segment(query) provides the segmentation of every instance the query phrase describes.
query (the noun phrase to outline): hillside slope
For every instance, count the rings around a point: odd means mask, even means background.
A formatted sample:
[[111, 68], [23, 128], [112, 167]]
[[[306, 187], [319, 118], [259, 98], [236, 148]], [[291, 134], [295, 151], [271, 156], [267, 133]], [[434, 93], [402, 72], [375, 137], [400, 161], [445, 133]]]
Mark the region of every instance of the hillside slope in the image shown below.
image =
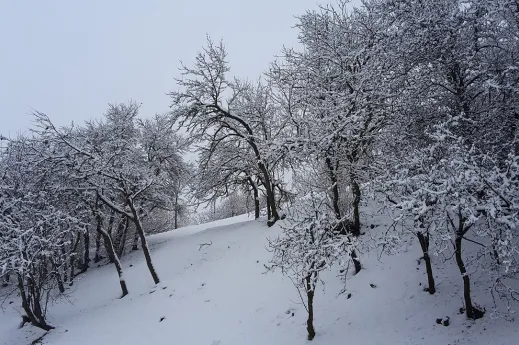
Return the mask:
[[[141, 252], [134, 253], [123, 261], [130, 294], [123, 299], [118, 299], [120, 293], [114, 269], [110, 265], [93, 269], [75, 284], [70, 293], [70, 299], [53, 306], [49, 314], [51, 323], [59, 326], [40, 341], [44, 344], [63, 345], [167, 344], [194, 345], [277, 345], [310, 343], [306, 338], [305, 322], [306, 312], [290, 280], [279, 273], [265, 273], [265, 265], [270, 258], [266, 238], [280, 234], [279, 226], [268, 228], [260, 221], [249, 220], [245, 215], [211, 224], [186, 228], [150, 237], [153, 259], [162, 282], [156, 287], [147, 271]], [[481, 344], [514, 345], [519, 343], [518, 323], [492, 319], [489, 314], [475, 323], [456, 313], [462, 305], [459, 287], [459, 276], [451, 272], [437, 271], [438, 294], [430, 297], [419, 283], [426, 280], [424, 270], [416, 261], [420, 255], [417, 243], [410, 243], [401, 255], [378, 259], [377, 252], [363, 253], [364, 271], [348, 279], [346, 293], [340, 294], [345, 284], [332, 271], [324, 277], [326, 285], [317, 291], [315, 323], [317, 336], [311, 343], [324, 345], [343, 344], [389, 345], [420, 344]], [[0, 314], [0, 345], [28, 344], [43, 333], [30, 326], [18, 329], [19, 317], [18, 300], [13, 296], [4, 303], [4, 312]], [[490, 308], [491, 300], [487, 293], [475, 287], [475, 301]], [[435, 320], [449, 315], [451, 326], [436, 325]], [[381, 219], [371, 219], [375, 223], [380, 223]]]

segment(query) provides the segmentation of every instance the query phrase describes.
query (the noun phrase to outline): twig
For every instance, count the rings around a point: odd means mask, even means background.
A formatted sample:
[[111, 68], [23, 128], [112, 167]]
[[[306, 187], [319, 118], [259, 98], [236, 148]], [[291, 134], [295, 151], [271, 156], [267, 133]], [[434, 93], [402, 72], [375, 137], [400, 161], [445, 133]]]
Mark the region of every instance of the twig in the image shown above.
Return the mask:
[[49, 332], [45, 332], [43, 335], [37, 338], [30, 343], [30, 345], [34, 345], [41, 344], [41, 342], [43, 339], [48, 333]]
[[211, 243], [205, 243], [199, 244], [199, 252], [204, 246], [208, 246], [212, 245], [212, 241], [209, 242]]
[[465, 237], [461, 237], [464, 239], [468, 241], [479, 245], [483, 247], [487, 247], [485, 245], [481, 243], [470, 239]]

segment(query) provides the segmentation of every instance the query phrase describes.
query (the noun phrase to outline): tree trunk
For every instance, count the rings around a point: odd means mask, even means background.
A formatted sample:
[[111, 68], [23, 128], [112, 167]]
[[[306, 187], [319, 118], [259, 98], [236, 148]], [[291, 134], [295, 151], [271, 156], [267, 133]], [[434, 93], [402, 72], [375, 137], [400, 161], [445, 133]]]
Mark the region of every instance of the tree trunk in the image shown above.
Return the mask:
[[90, 251], [89, 253], [90, 245], [90, 235], [88, 229], [84, 232], [84, 243], [83, 262], [81, 272], [82, 273], [86, 272], [88, 270], [90, 261]]
[[353, 208], [353, 225], [351, 233], [356, 237], [360, 236], [360, 214], [359, 209], [361, 198], [361, 193], [360, 188], [356, 180], [355, 176], [352, 176], [352, 183], [351, 181], [352, 190], [354, 197], [353, 204], [352, 202]]
[[81, 237], [81, 233], [79, 231], [77, 234], [76, 240], [72, 249], [70, 253], [70, 269], [69, 282], [68, 280], [70, 287], [73, 283], [73, 280], [75, 276], [75, 272], [77, 255], [78, 248]]
[[[175, 199], [174, 216], [174, 229], [178, 229], [178, 217], [179, 209], [178, 204], [179, 194], [179, 190], [177, 190], [177, 191], [175, 194]], [[180, 181], [179, 179], [178, 188], [180, 188]]]
[[[328, 156], [325, 161], [328, 168], [328, 172], [330, 180], [332, 183], [332, 200], [334, 212], [337, 219], [340, 223], [340, 233], [343, 235], [347, 235], [348, 231], [355, 235], [354, 231], [352, 231], [351, 226], [347, 226], [342, 218], [342, 214], [339, 203], [340, 199], [338, 185], [337, 166], [334, 167], [330, 158]], [[355, 269], [355, 275], [361, 271], [362, 267], [355, 250], [352, 250], [350, 255], [354, 265]]]
[[96, 231], [96, 245], [95, 252], [94, 263], [98, 263], [101, 259], [100, 253], [101, 243], [101, 242], [102, 220], [100, 216], [96, 216], [97, 220]]
[[313, 317], [314, 319], [313, 311], [314, 289], [311, 282], [312, 278], [309, 274], [305, 279], [306, 283], [307, 303], [308, 315], [307, 324], [308, 340], [312, 340], [315, 336], [315, 331], [313, 323]]
[[467, 318], [471, 319], [475, 319], [474, 309], [471, 298], [470, 289], [470, 279], [467, 273], [462, 257], [462, 236], [456, 236], [455, 243], [455, 254], [456, 262], [463, 279], [464, 291], [464, 295], [466, 314]]
[[426, 265], [426, 269], [428, 280], [428, 286], [427, 290], [430, 294], [434, 294], [436, 292], [435, 288], [435, 284], [434, 277], [432, 271], [432, 267], [430, 258], [429, 253], [429, 234], [427, 233], [425, 234], [420, 231], [417, 231], [416, 234], [419, 240], [420, 245], [423, 253], [423, 257]]
[[36, 292], [33, 285], [32, 279], [28, 277], [27, 280], [27, 285], [29, 292], [33, 297], [29, 299], [25, 290], [24, 281], [21, 274], [17, 274], [18, 282], [18, 286], [20, 294], [22, 301], [22, 307], [25, 311], [26, 315], [31, 322], [31, 324], [44, 330], [48, 331], [54, 328], [53, 326], [49, 325], [46, 321], [42, 311], [39, 299], [40, 295], [35, 293]]
[[254, 204], [255, 218], [256, 219], [258, 219], [260, 216], [260, 207], [259, 192], [258, 188], [251, 177], [248, 177], [248, 180], [251, 187], [253, 191]]
[[279, 217], [276, 206], [274, 194], [272, 187], [272, 185], [269, 174], [264, 164], [261, 161], [259, 156], [258, 159], [258, 167], [262, 173], [263, 177], [264, 184], [266, 192], [268, 203], [270, 206], [271, 215], [269, 217], [267, 224], [269, 227], [274, 225], [279, 219]]
[[121, 217], [118, 223], [116, 233], [114, 239], [114, 247], [119, 256], [121, 256], [120, 250], [122, 238], [123, 239], [126, 222], [126, 218], [128, 217], [122, 216]]
[[260, 216], [260, 203], [259, 196], [257, 190], [256, 190], [254, 194], [254, 205], [255, 215], [255, 219], [258, 219]]
[[175, 204], [174, 213], [174, 229], [178, 229], [178, 208], [177, 204]]
[[4, 277], [4, 284], [3, 282], [2, 287], [7, 287], [9, 284], [9, 273], [6, 273]]
[[339, 192], [338, 185], [337, 170], [335, 165], [335, 168], [330, 157], [327, 157], [325, 160], [328, 169], [328, 173], [330, 180], [332, 184], [332, 198], [333, 208], [335, 215], [337, 219], [341, 219], [342, 218], [339, 203]]
[[137, 251], [138, 249], [138, 243], [139, 235], [137, 229], [134, 233], [133, 245], [132, 246], [132, 251]]
[[121, 298], [125, 297], [128, 293], [128, 291], [124, 277], [123, 273], [122, 266], [113, 246], [112, 240], [108, 233], [101, 229], [100, 233], [103, 238], [107, 252], [111, 262], [113, 262], [117, 272], [122, 292]]
[[359, 273], [361, 271], [362, 267], [355, 250], [352, 250], [350, 255], [354, 264], [355, 272], [355, 274]]
[[124, 254], [124, 253], [126, 242], [127, 234], [129, 227], [129, 220], [126, 216], [125, 218], [125, 224], [121, 241], [119, 245], [118, 252], [118, 254], [121, 258]]
[[58, 267], [55, 263], [53, 259], [51, 259], [51, 264], [53, 268], [54, 274], [54, 275], [56, 278], [58, 289], [61, 292], [59, 293], [64, 293], [65, 291], [63, 280], [60, 273], [58, 269]]
[[[63, 281], [68, 281], [68, 263], [65, 259], [63, 262]], [[61, 245], [61, 253], [64, 259], [66, 256], [66, 251], [64, 245]]]
[[267, 197], [266, 201], [267, 205], [267, 218], [270, 219], [271, 219], [272, 214], [271, 212], [270, 201]]
[[153, 265], [150, 253], [148, 247], [147, 242], [140, 218], [138, 213], [132, 201], [130, 199], [128, 203], [131, 210], [133, 217], [133, 219], [136, 229], [141, 241], [141, 245], [145, 258], [147, 266], [154, 281], [156, 285], [160, 282], [159, 278]]

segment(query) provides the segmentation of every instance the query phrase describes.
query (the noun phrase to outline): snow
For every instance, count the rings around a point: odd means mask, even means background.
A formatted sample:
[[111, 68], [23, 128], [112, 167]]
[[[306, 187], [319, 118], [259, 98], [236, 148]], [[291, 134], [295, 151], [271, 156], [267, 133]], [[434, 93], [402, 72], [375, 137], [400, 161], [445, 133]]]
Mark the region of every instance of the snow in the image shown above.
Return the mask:
[[[305, 327], [306, 312], [290, 280], [279, 273], [266, 273], [265, 266], [272, 255], [266, 250], [267, 240], [281, 234], [280, 226], [266, 227], [264, 219], [256, 221], [245, 215], [206, 224], [189, 227], [149, 237], [153, 260], [161, 280], [160, 284], [154, 285], [141, 252], [134, 252], [121, 260], [130, 293], [122, 299], [115, 269], [110, 265], [92, 269], [71, 287], [69, 299], [51, 306], [48, 319], [56, 327], [41, 340], [42, 344], [63, 345], [167, 344], [204, 345], [263, 345], [308, 344]], [[315, 299], [315, 325], [318, 336], [310, 343], [331, 345], [335, 344], [400, 345], [476, 344], [517, 345], [519, 337], [518, 323], [492, 319], [489, 312], [482, 320], [469, 321], [457, 312], [462, 305], [461, 278], [453, 262], [452, 269], [436, 269], [438, 293], [432, 296], [422, 290], [426, 280], [424, 264], [418, 265], [417, 260], [421, 255], [418, 244], [409, 242], [400, 255], [379, 257], [375, 251], [362, 253], [363, 270], [357, 275], [348, 277], [346, 293], [340, 294], [344, 284], [333, 270], [322, 275], [326, 284], [318, 286]], [[45, 332], [28, 325], [19, 330], [20, 308], [17, 296], [11, 296], [4, 303], [4, 309], [0, 316], [0, 345], [29, 344]], [[493, 305], [490, 294], [480, 285], [474, 287], [474, 301], [489, 308]], [[382, 232], [386, 219], [379, 217], [365, 218], [367, 225], [378, 225], [371, 232]], [[450, 327], [435, 324], [436, 319], [449, 316]], [[201, 243], [213, 243], [201, 247]]]

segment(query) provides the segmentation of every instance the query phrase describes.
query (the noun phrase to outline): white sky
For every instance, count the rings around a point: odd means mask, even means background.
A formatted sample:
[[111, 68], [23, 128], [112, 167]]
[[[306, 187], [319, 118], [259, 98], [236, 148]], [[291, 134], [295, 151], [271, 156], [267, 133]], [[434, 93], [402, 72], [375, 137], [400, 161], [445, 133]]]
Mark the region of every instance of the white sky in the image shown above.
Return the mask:
[[[294, 16], [316, 7], [317, 2], [327, 2], [327, 0], [92, 0], [85, 1], [56, 0], [0, 0], [0, 133], [10, 137], [30, 126], [32, 108], [46, 113], [59, 125], [100, 116], [107, 108], [108, 103], [125, 102], [131, 99], [142, 103], [141, 115], [145, 116], [168, 111], [170, 100], [166, 93], [176, 88], [174, 77], [178, 75], [179, 60], [190, 64], [196, 53], [205, 43], [206, 33], [216, 40], [223, 39], [228, 50], [232, 73], [238, 76], [257, 78], [284, 45], [297, 46], [297, 30], [291, 27], [297, 22]], [[353, 0], [354, 5], [361, 0]]]

